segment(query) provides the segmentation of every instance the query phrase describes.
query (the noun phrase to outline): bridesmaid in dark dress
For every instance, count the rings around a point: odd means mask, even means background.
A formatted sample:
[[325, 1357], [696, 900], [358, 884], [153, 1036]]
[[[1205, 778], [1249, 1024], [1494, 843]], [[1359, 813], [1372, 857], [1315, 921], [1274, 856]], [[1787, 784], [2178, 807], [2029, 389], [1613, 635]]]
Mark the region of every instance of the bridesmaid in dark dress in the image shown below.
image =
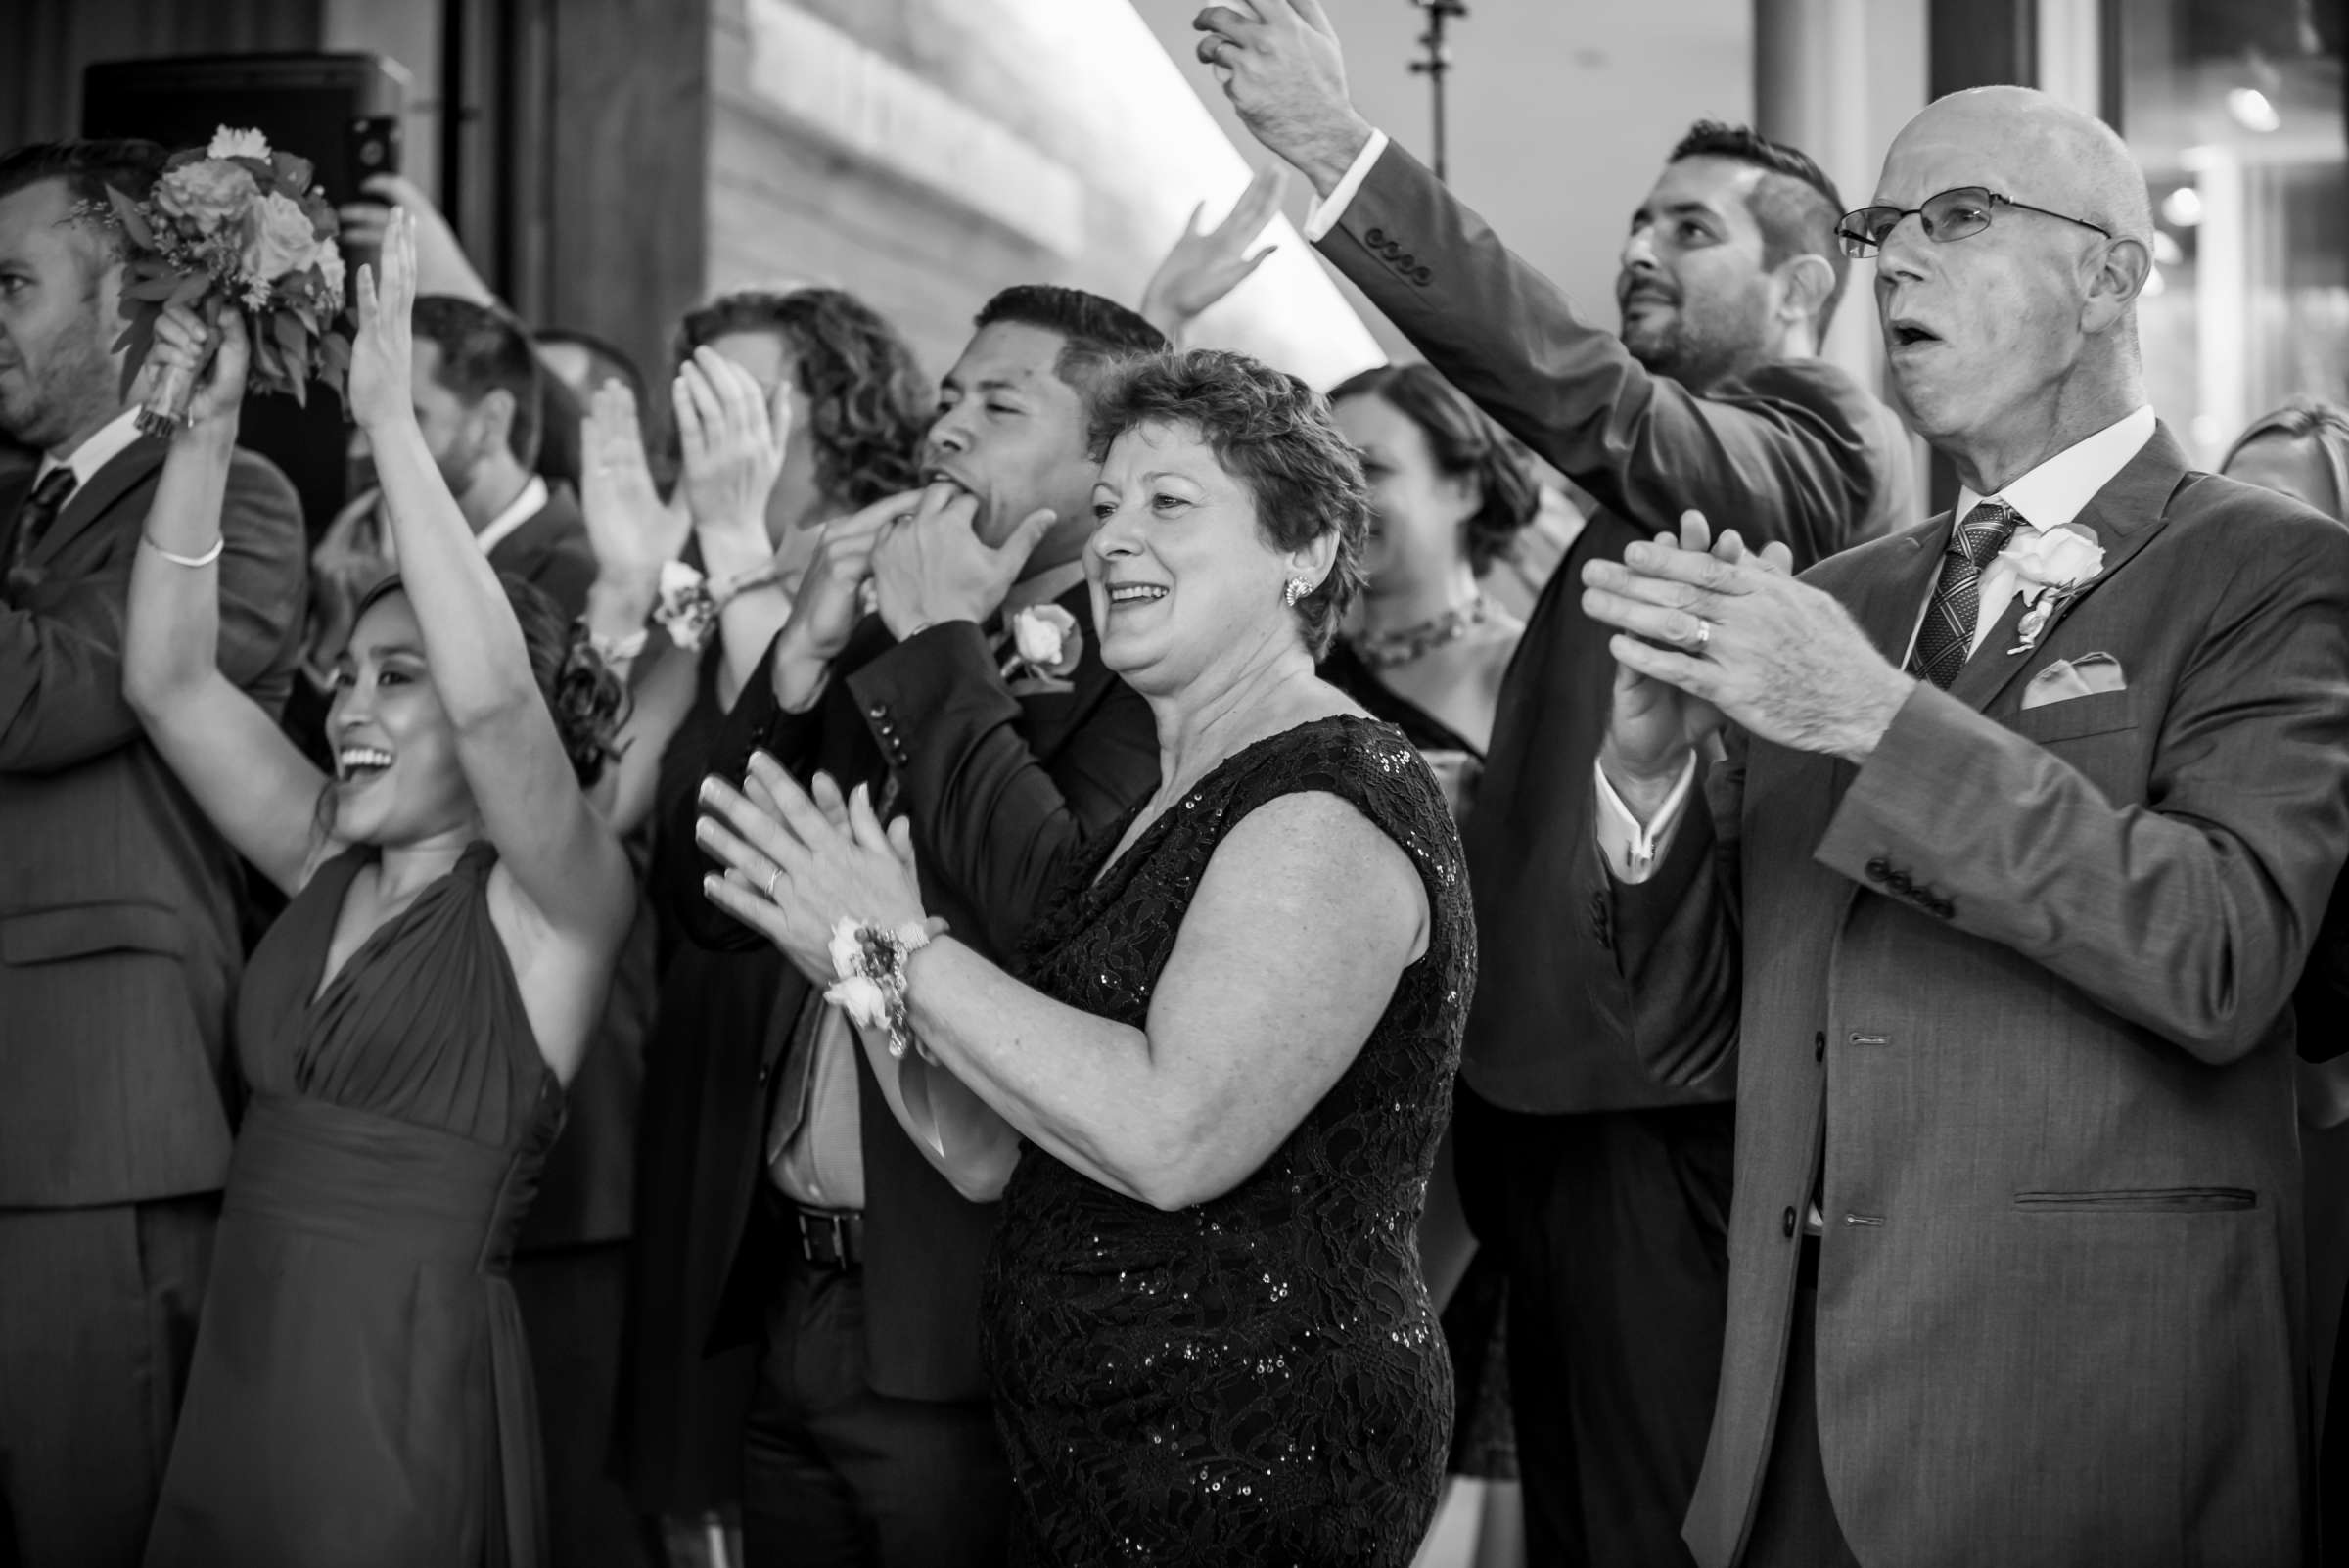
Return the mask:
[[[1343, 382], [1330, 393], [1336, 425], [1361, 455], [1371, 509], [1363, 602], [1321, 667], [1321, 677], [1402, 731], [1444, 780], [1455, 819], [1464, 824], [1482, 774], [1502, 677], [1524, 630], [1523, 623], [1488, 601], [1480, 583], [1489, 568], [1511, 553], [1541, 505], [1532, 461], [1520, 446], [1428, 365], [1414, 363], [1382, 366]], [[1422, 1263], [1451, 1345], [1459, 1403], [1451, 1467], [1457, 1478], [1451, 1505], [1478, 1512], [1476, 1568], [1502, 1568], [1523, 1560], [1521, 1499], [1505, 1367], [1505, 1273], [1495, 1255], [1477, 1248], [1461, 1199], [1448, 1128], [1418, 1236]]]
[[[156, 746], [227, 838], [293, 899], [249, 965], [236, 1021], [239, 1061], [253, 1092], [236, 1146], [186, 1398], [146, 1558], [149, 1565], [535, 1565], [541, 1558], [538, 1442], [523, 1328], [503, 1269], [634, 908], [628, 861], [584, 797], [621, 703], [619, 688], [541, 596], [495, 576], [432, 463], [410, 406], [413, 237], [398, 214], [386, 234], [381, 302], [364, 271], [347, 401], [371, 440], [403, 573], [359, 611], [328, 722], [338, 769], [330, 781], [214, 669], [216, 516], [248, 361], [243, 327], [229, 314], [187, 430], [175, 438], [131, 583], [124, 687]], [[159, 326], [159, 353], [195, 367], [207, 347], [203, 325], [177, 310]]]
[[[1314, 666], [1356, 590], [1366, 509], [1359, 463], [1304, 385], [1236, 355], [1204, 350], [1141, 361], [1104, 393], [1094, 435], [1105, 455], [1087, 562], [1105, 660], [1150, 701], [1159, 724], [1163, 785], [1117, 835], [1106, 835], [1031, 935], [1018, 978], [927, 927], [901, 824], [885, 834], [862, 794], [845, 805], [823, 780], [810, 800], [761, 759], [753, 764], [761, 806], [711, 779], [703, 842], [730, 867], [711, 896], [843, 992], [899, 1120], [977, 1189], [1004, 1192], [984, 1308], [997, 1406], [1016, 1479], [1014, 1560], [1024, 1564], [1405, 1565], [1433, 1517], [1451, 1422], [1451, 1375], [1412, 1241], [1449, 1101], [1474, 968], [1474, 939], [1456, 835], [1437, 782], [1411, 746], [1316, 676]], [[986, 1118], [1009, 1124], [1021, 1140], [990, 1137]]]

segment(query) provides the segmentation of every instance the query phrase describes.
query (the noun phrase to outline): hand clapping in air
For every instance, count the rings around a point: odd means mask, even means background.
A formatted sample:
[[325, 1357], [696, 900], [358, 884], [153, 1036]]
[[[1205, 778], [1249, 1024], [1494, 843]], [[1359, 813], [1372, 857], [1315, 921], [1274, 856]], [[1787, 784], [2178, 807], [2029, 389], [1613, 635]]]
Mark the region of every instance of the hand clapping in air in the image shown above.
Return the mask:
[[416, 294], [413, 223], [403, 208], [394, 208], [385, 224], [379, 267], [362, 265], [357, 274], [357, 331], [353, 343], [346, 386], [346, 400], [354, 420], [364, 428], [414, 418], [411, 314]]

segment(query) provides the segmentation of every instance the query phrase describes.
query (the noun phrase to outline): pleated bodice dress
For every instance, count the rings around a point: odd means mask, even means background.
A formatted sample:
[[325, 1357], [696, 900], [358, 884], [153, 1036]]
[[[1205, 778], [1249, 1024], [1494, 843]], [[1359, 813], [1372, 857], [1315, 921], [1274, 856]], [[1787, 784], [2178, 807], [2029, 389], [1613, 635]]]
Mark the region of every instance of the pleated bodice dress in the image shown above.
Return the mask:
[[322, 866], [263, 940], [247, 971], [237, 1012], [238, 1054], [253, 1094], [238, 1134], [183, 1410], [146, 1560], [148, 1568], [299, 1565], [537, 1568], [544, 1534], [538, 1436], [527, 1346], [505, 1267], [562, 1115], [562, 1089], [540, 1054], [485, 897], [495, 849], [479, 841], [402, 912], [371, 934], [321, 990], [331, 938], [349, 884], [375, 852], [356, 848]]

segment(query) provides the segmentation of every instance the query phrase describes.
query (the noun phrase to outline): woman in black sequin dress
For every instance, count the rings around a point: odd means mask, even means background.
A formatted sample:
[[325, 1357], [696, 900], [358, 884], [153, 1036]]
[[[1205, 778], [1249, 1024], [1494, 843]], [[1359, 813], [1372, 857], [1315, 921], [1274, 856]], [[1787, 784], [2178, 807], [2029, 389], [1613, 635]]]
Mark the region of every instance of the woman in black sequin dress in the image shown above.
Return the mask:
[[[1150, 700], [1160, 724], [1162, 785], [1117, 835], [1105, 836], [1030, 937], [1017, 979], [942, 937], [906, 960], [908, 1019], [921, 1050], [894, 1060], [878, 1028], [865, 1040], [894, 1112], [966, 1193], [1004, 1200], [984, 1311], [999, 1412], [1017, 1483], [1015, 1560], [1032, 1564], [1406, 1564], [1439, 1499], [1452, 1408], [1451, 1370], [1415, 1255], [1414, 1232], [1444, 1123], [1474, 969], [1474, 938], [1457, 842], [1439, 785], [1407, 741], [1317, 678], [1313, 664], [1357, 586], [1365, 511], [1359, 466], [1303, 384], [1231, 354], [1196, 350], [1133, 366], [1103, 396], [1095, 437], [1105, 458], [1087, 562], [1106, 661]], [[803, 796], [774, 770], [754, 764], [773, 812], [712, 780], [705, 842], [732, 868], [711, 896], [827, 979], [831, 932], [844, 917], [896, 929], [924, 918], [915, 881], [863, 802]]]

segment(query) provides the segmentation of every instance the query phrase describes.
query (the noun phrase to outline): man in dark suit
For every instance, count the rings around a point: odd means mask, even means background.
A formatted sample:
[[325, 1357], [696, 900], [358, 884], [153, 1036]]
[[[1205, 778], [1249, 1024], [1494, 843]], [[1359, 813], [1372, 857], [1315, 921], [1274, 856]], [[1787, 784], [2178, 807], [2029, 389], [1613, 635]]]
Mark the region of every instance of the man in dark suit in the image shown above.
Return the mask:
[[1322, 198], [1306, 231], [1448, 379], [1601, 503], [1535, 607], [1499, 696], [1486, 771], [1463, 832], [1478, 917], [1481, 969], [1464, 1048], [1456, 1141], [1460, 1189], [1479, 1242], [1501, 1252], [1510, 1284], [1507, 1353], [1533, 1561], [1661, 1564], [1685, 1559], [1679, 1536], [1710, 1423], [1722, 1337], [1733, 1113], [1728, 1077], [1667, 1087], [1647, 1075], [1620, 1029], [1589, 1005], [1586, 958], [1570, 935], [1588, 916], [1565, 897], [1570, 868], [1588, 853], [1591, 807], [1580, 781], [1596, 754], [1613, 669], [1604, 633], [1576, 604], [1579, 571], [1698, 509], [1732, 509], [1752, 537], [1786, 541], [1804, 565], [1885, 530], [1909, 506], [1908, 438], [1892, 414], [1815, 351], [1844, 286], [1834, 187], [1806, 156], [1740, 129], [1701, 123], [1677, 147], [1632, 223], [1618, 281], [1622, 335], [1589, 324], [1408, 155], [1363, 121], [1348, 104], [1336, 39], [1316, 4], [1276, 0], [1261, 23], [1220, 7], [1203, 14], [1200, 54], [1217, 65], [1237, 111], [1264, 143], [1306, 172]]
[[[1085, 391], [1106, 361], [1164, 346], [1158, 331], [1129, 310], [1081, 291], [1038, 286], [1005, 290], [979, 314], [977, 334], [945, 381], [924, 456], [930, 489], [911, 516], [867, 513], [828, 525], [786, 624], [724, 725], [714, 772], [739, 780], [754, 747], [765, 747], [794, 776], [867, 785], [885, 813], [909, 816], [928, 896], [963, 938], [1008, 959], [1037, 903], [1091, 834], [1118, 819], [1156, 785], [1156, 739], [1146, 706], [1098, 661], [1080, 555], [1092, 527]], [[752, 1563], [926, 1565], [1001, 1562], [1010, 1484], [992, 1422], [978, 1341], [978, 1276], [994, 1226], [993, 1205], [965, 1200], [902, 1131], [844, 1020], [794, 971], [777, 1008], [791, 1022], [721, 1103], [729, 1119], [704, 1128], [726, 1176], [699, 1206], [723, 1218], [696, 1269], [730, 1278], [714, 1339], [760, 1335], [764, 1350], [743, 1453], [745, 1538]], [[710, 945], [757, 942], [702, 897], [707, 858], [675, 856], [662, 892], [674, 917]], [[1015, 645], [1010, 620], [1053, 608], [1077, 627], [1059, 662]], [[669, 800], [664, 821], [681, 844], [694, 834], [695, 796]], [[879, 610], [859, 609], [869, 583]]]
[[[32, 145], [0, 159], [0, 428], [41, 456], [0, 479], [0, 1562], [33, 1567], [136, 1563], [167, 1454], [230, 1152], [229, 997], [241, 966], [238, 865], [145, 740], [120, 692], [120, 652], [128, 578], [165, 446], [140, 435], [120, 390], [120, 257], [103, 231], [70, 216], [77, 201], [105, 202], [108, 185], [143, 197], [161, 164], [160, 148], [116, 142]], [[293, 488], [264, 459], [237, 453], [222, 515], [220, 666], [264, 706], [282, 704], [294, 675], [304, 596], [301, 520]]]
[[[1875, 255], [1877, 314], [1902, 405], [1964, 482], [1958, 510], [1791, 578], [1725, 538], [1713, 553], [1653, 542], [1585, 571], [1587, 609], [1627, 632], [1600, 779], [1600, 849], [1580, 870], [1599, 908], [1587, 935], [1650, 1064], [1676, 1082], [1734, 1067], [1740, 1107], [1728, 1322], [1718, 1411], [1686, 1536], [1702, 1564], [2290, 1564], [2302, 1561], [2308, 1447], [2291, 997], [2349, 843], [2349, 531], [2294, 501], [2194, 471], [2145, 403], [2134, 314], [2155, 233], [2142, 173], [2108, 127], [2027, 88], [1982, 88], [1936, 102], [1895, 140], [1870, 206], [1844, 219], [1855, 250]], [[1699, 741], [1726, 716], [1737, 729], [1694, 800]]]

